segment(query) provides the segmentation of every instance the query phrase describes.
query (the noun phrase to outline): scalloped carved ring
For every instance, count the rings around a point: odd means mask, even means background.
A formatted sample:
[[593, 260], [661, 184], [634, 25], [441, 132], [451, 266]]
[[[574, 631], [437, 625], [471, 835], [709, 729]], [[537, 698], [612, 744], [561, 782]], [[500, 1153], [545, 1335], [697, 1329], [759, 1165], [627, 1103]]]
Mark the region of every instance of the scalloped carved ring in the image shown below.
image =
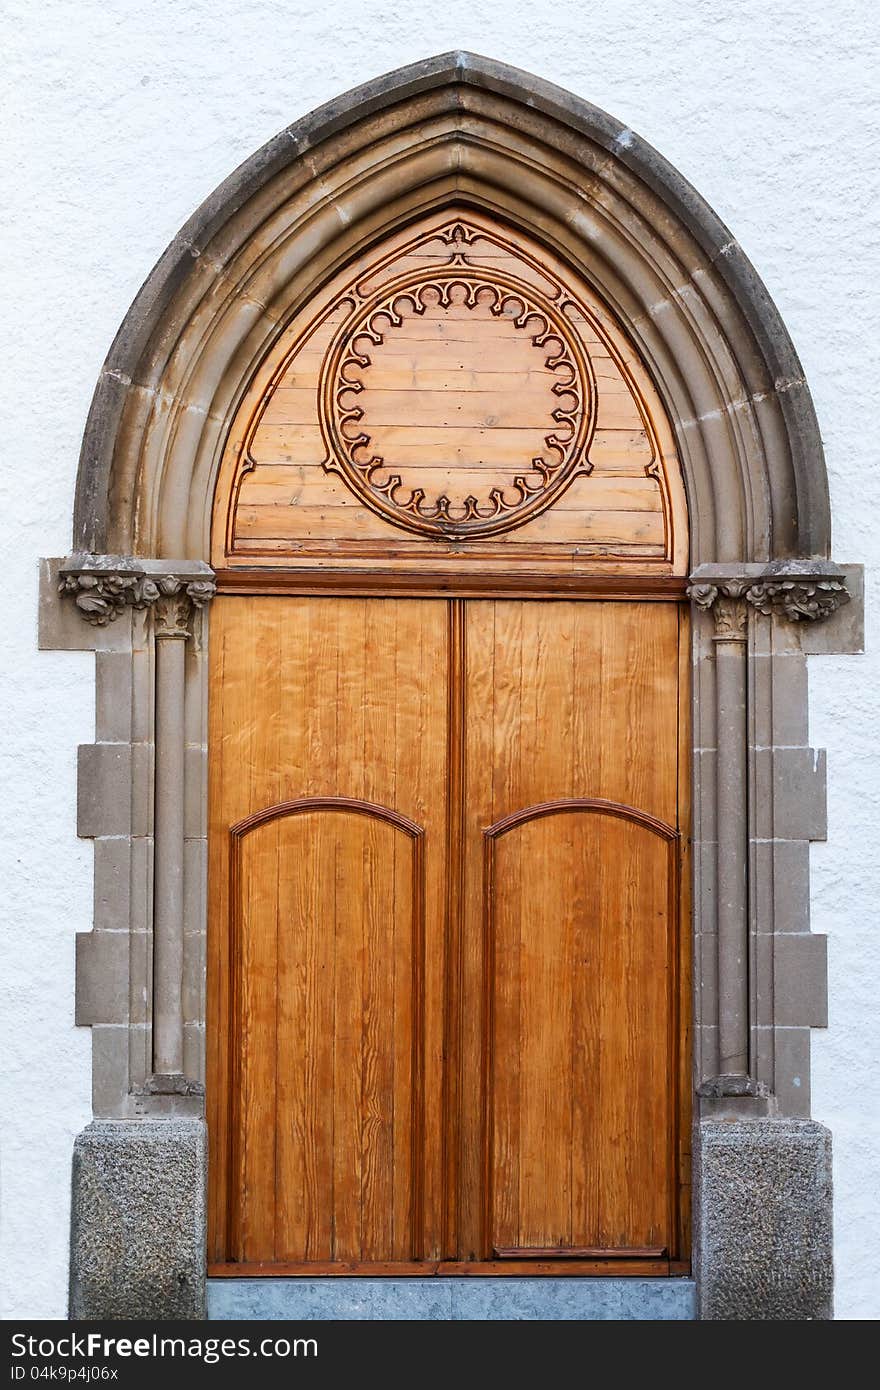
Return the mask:
[[325, 358], [320, 391], [320, 414], [327, 454], [323, 468], [340, 474], [360, 501], [395, 525], [422, 535], [457, 539], [501, 533], [530, 520], [558, 500], [576, 475], [591, 471], [587, 456], [595, 424], [596, 394], [590, 362], [565, 311], [579, 307], [561, 291], [555, 304], [513, 278], [457, 265], [397, 283], [363, 305], [348, 295], [352, 310]]

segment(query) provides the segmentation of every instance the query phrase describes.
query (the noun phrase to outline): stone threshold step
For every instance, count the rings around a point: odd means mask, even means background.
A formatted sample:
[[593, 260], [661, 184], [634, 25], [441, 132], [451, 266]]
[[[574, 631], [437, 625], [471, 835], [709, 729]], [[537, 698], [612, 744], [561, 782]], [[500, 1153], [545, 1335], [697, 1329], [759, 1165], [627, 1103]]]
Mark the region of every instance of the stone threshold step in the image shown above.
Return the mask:
[[524, 1278], [503, 1277], [371, 1278], [327, 1277], [323, 1278], [225, 1278], [208, 1280], [208, 1318], [221, 1320], [696, 1320], [696, 1288], [692, 1278], [606, 1278], [602, 1277]]

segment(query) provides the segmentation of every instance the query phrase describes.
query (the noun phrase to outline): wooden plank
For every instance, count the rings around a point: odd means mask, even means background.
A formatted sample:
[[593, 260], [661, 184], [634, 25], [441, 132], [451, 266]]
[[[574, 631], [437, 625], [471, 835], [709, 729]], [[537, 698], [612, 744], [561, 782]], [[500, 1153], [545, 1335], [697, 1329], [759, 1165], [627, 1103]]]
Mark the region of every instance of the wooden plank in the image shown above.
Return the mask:
[[[330, 537], [337, 539], [382, 538], [395, 528], [369, 512], [349, 506], [326, 506], [308, 513], [288, 507], [240, 507], [238, 517], [250, 540], [261, 542], [276, 540], [283, 544], [291, 538]], [[577, 517], [577, 528], [570, 542], [580, 545], [596, 542], [623, 546], [652, 545], [660, 556], [665, 554], [663, 522], [661, 513], [644, 511], [588, 511]], [[546, 513], [531, 522], [532, 532], [542, 542], [553, 539], [553, 533], [558, 530], [561, 514], [556, 513], [549, 525]]]
[[443, 1008], [441, 1041], [443, 1074], [441, 1126], [442, 1138], [442, 1171], [440, 1175], [442, 1242], [436, 1256], [457, 1254], [460, 1246], [461, 1119], [463, 1100], [463, 994], [465, 883], [465, 839], [464, 825], [467, 802], [466, 733], [468, 716], [466, 675], [467, 623], [465, 604], [453, 599], [447, 607], [447, 727], [446, 731], [447, 809], [445, 879], [445, 936], [442, 975], [440, 985]]
[[[278, 827], [270, 823], [242, 846], [238, 878], [239, 900], [230, 904], [231, 913], [239, 915], [235, 926], [240, 956], [238, 965], [239, 1013], [238, 1061], [241, 1093], [239, 1128], [242, 1199], [238, 1223], [238, 1258], [251, 1258], [275, 1246], [275, 1206], [261, 1202], [260, 1195], [275, 1183], [275, 1052], [277, 1036], [277, 1003], [275, 982], [278, 949], [274, 894], [268, 902], [263, 888], [268, 874], [273, 881], [278, 857]], [[247, 755], [251, 766], [257, 770], [258, 793], [266, 805], [278, 800], [279, 722], [271, 716], [247, 721]], [[249, 685], [259, 666], [269, 681], [278, 679], [280, 670], [278, 636], [273, 627], [260, 623], [258, 613], [249, 614], [252, 639], [247, 657]]]
[[[409, 376], [395, 360], [371, 362], [369, 370], [371, 388], [404, 390], [433, 389], [458, 393], [473, 391], [504, 391], [522, 388], [543, 379], [550, 387], [565, 379], [563, 372], [545, 366], [539, 358], [518, 369], [515, 364], [494, 361], [487, 367], [450, 360], [446, 349], [435, 349], [431, 342], [422, 352], [408, 354]], [[282, 424], [315, 419], [323, 353], [304, 349], [269, 398], [264, 417], [267, 423]], [[596, 346], [590, 353], [591, 366], [603, 397], [621, 397], [631, 400], [631, 392], [615, 361]]]
[[[320, 1242], [316, 1202], [320, 1200], [314, 1138], [320, 1122], [315, 1112], [315, 1078], [327, 1069], [326, 1039], [315, 1032], [315, 980], [326, 965], [326, 943], [317, 935], [316, 924], [320, 920], [322, 881], [321, 825], [306, 817], [282, 821], [282, 850], [278, 865], [278, 914], [280, 922], [300, 924], [298, 930], [288, 933], [278, 964], [278, 1014], [279, 1042], [277, 1054], [277, 1180], [278, 1188], [277, 1259], [314, 1249]], [[308, 751], [301, 722], [282, 717], [280, 691], [293, 708], [306, 711], [313, 696], [309, 688], [310, 663], [299, 660], [299, 651], [311, 645], [311, 609], [297, 605], [294, 621], [283, 622], [281, 612], [262, 604], [263, 620], [277, 630], [281, 651], [281, 672], [265, 703], [278, 722], [280, 782], [277, 802], [294, 800], [314, 790], [308, 779]]]
[[[423, 356], [411, 353], [409, 374], [397, 363], [379, 361], [369, 367], [369, 379], [372, 392], [393, 390], [408, 393], [424, 390], [461, 394], [507, 392], [522, 390], [537, 390], [540, 382], [545, 390], [561, 380], [560, 373], [547, 368], [540, 363], [516, 369], [512, 366], [493, 363], [487, 371], [474, 365], [466, 367], [447, 361], [445, 365], [430, 364]], [[317, 393], [320, 362], [316, 362], [316, 369], [310, 374], [285, 377], [282, 385], [277, 388], [267, 407], [266, 420], [274, 425], [316, 419]]]
[[601, 989], [599, 1008], [598, 1108], [599, 1244], [668, 1244], [675, 1238], [668, 1228], [668, 1136], [672, 1118], [668, 1102], [668, 1012], [670, 1008], [667, 905], [670, 863], [669, 845], [642, 828], [636, 829], [622, 822], [608, 821], [599, 863], [598, 924]]
[[[277, 505], [296, 507], [326, 507], [329, 503], [359, 505], [339, 476], [327, 473], [319, 466], [276, 464], [263, 467], [247, 477], [242, 487], [241, 506], [254, 507]], [[609, 510], [662, 512], [662, 500], [657, 480], [647, 476], [617, 476], [612, 479], [597, 473], [576, 479], [554, 506], [554, 511], [598, 511]], [[455, 473], [432, 462], [424, 468], [433, 490], [453, 485]]]
[[274, 880], [278, 858], [277, 825], [263, 827], [247, 844], [242, 854], [239, 881], [240, 900], [231, 906], [239, 911], [239, 958], [240, 998], [239, 1033], [241, 1104], [241, 1201], [237, 1255], [246, 1260], [275, 1251], [276, 1202], [264, 1200], [267, 1192], [275, 1192], [275, 1059], [277, 1039], [277, 928], [275, 900], [266, 900], [265, 883]]
[[619, 602], [665, 602], [683, 598], [687, 581], [670, 575], [588, 575], [553, 572], [511, 577], [489, 570], [463, 572], [458, 570], [410, 572], [387, 569], [315, 568], [304, 566], [300, 568], [264, 568], [224, 570], [216, 573], [220, 593], [261, 595], [310, 594], [368, 595], [418, 599], [427, 596], [566, 598], [588, 601], [595, 599]]
[[209, 741], [214, 754], [209, 760], [208, 819], [208, 942], [206, 992], [206, 1117], [211, 1141], [208, 1147], [208, 1259], [224, 1259], [232, 1245], [228, 1219], [231, 1195], [237, 1186], [238, 1172], [229, 1170], [231, 1109], [226, 1102], [233, 1088], [231, 1051], [234, 1039], [229, 940], [229, 840], [221, 820], [224, 800], [224, 781], [238, 774], [228, 750], [221, 751], [227, 701], [236, 697], [236, 685], [242, 675], [239, 662], [227, 665], [229, 603], [221, 599], [213, 605], [211, 628], [211, 677], [209, 693]]
[[[572, 392], [559, 396], [552, 389], [561, 379], [555, 372], [526, 370], [492, 373], [489, 382], [475, 369], [452, 372], [433, 369], [424, 372], [417, 355], [398, 373], [384, 371], [379, 383], [370, 369], [368, 392], [341, 391], [343, 406], [363, 409], [363, 418], [357, 422], [358, 430], [409, 424], [412, 429], [428, 430], [435, 427], [456, 425], [462, 428], [529, 422], [529, 427], [543, 427], [546, 433], [555, 428], [551, 411], [560, 406], [574, 408], [578, 399]], [[282, 399], [273, 398], [273, 409], [264, 419], [262, 429], [313, 423], [317, 418], [316, 391], [307, 387], [289, 388]]]
[[[411, 572], [418, 576], [428, 563], [436, 573], [446, 573], [453, 579], [459, 570], [469, 577], [478, 573], [494, 573], [498, 582], [509, 576], [511, 592], [523, 594], [535, 588], [536, 574], [553, 572], [562, 576], [579, 575], [586, 584], [609, 576], [617, 579], [676, 575], [680, 583], [686, 582], [667, 556], [668, 550], [649, 545], [578, 541], [573, 546], [563, 541], [549, 541], [534, 549], [512, 545], [502, 548], [489, 542], [468, 545], [466, 553], [453, 540], [448, 543], [407, 540], [403, 535], [394, 545], [370, 537], [340, 541], [333, 538], [304, 538], [236, 544], [234, 568], [244, 571], [258, 568], [276, 573], [310, 567], [315, 573], [344, 564], [355, 574], [378, 564], [389, 573]], [[514, 562], [525, 559], [532, 562], [524, 566]]]
[[[522, 1098], [521, 1131], [523, 1148], [519, 1239], [511, 1244], [546, 1246], [571, 1242], [572, 1163], [571, 1046], [573, 992], [572, 917], [568, 900], [573, 882], [573, 841], [556, 833], [559, 827], [543, 820], [530, 824], [533, 846], [515, 845], [512, 837], [505, 839], [504, 849], [518, 854], [528, 888], [521, 905], [524, 996], [520, 1043], [528, 1086]], [[572, 627], [578, 611], [565, 603], [546, 615], [541, 605], [524, 605], [526, 620], [521, 658], [524, 664], [520, 740], [523, 752], [521, 790], [528, 803], [547, 799], [546, 770], [558, 785], [571, 785], [574, 752], [571, 739], [576, 695], [572, 683]], [[503, 872], [498, 866], [499, 900]], [[567, 1078], [568, 1086], [559, 1086], [559, 1078]]]
[[507, 1248], [499, 1247], [492, 1250], [493, 1257], [500, 1259], [534, 1259], [545, 1260], [568, 1259], [661, 1259], [667, 1255], [666, 1247], [628, 1247], [617, 1250], [610, 1247], [589, 1247], [575, 1246], [537, 1247], [521, 1246]]
[[366, 1276], [371, 1277], [481, 1277], [485, 1276], [520, 1277], [663, 1277], [686, 1274], [689, 1269], [667, 1259], [625, 1259], [614, 1257], [594, 1260], [516, 1260], [397, 1262], [366, 1263], [362, 1262], [280, 1262], [272, 1264], [265, 1262], [216, 1262], [208, 1265], [207, 1273], [209, 1278], [236, 1278], [271, 1277], [297, 1278]]

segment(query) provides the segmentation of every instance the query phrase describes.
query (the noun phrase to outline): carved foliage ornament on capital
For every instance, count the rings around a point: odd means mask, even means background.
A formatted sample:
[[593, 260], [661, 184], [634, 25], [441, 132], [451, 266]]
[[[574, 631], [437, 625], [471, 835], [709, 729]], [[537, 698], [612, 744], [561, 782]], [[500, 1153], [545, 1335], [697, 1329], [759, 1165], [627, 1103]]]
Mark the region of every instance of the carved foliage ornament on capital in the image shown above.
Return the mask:
[[170, 573], [150, 574], [138, 570], [70, 568], [61, 570], [58, 593], [72, 598], [83, 618], [94, 626], [105, 626], [112, 622], [128, 607], [140, 610], [153, 608], [156, 620], [156, 635], [162, 637], [189, 636], [189, 621], [193, 607], [199, 609], [213, 597], [217, 588], [212, 577]]
[[805, 575], [763, 575], [755, 577], [692, 583], [688, 589], [688, 596], [697, 608], [714, 614], [717, 637], [736, 640], [736, 634], [745, 631], [748, 604], [763, 615], [784, 618], [794, 622], [815, 621], [831, 616], [837, 609], [850, 601], [844, 579], [824, 574]]

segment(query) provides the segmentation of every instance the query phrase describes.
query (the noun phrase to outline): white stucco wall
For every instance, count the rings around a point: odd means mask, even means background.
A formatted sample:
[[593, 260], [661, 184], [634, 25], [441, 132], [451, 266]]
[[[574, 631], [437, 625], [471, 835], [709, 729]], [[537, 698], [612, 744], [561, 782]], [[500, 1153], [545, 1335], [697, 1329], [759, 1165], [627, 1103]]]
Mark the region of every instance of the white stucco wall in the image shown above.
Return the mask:
[[[640, 0], [551, 0], [427, 0], [418, 7], [395, 0], [91, 0], [4, 0], [2, 254], [4, 455], [0, 475], [4, 612], [0, 632], [3, 696], [2, 970], [0, 1225], [3, 1316], [65, 1316], [71, 1146], [89, 1116], [89, 1033], [72, 1025], [74, 933], [91, 927], [91, 847], [74, 834], [76, 745], [93, 737], [92, 656], [36, 652], [37, 557], [67, 552], [79, 441], [102, 358], [139, 285], [182, 222], [219, 181], [282, 126], [332, 96], [401, 64], [453, 48], [469, 48], [557, 81], [621, 118], [662, 151], [698, 188], [741, 241], [781, 308], [811, 383], [828, 452], [836, 559], [880, 566], [880, 462], [877, 451], [880, 362], [880, 149], [876, 82], [877, 32], [874, 0]], [[829, 753], [829, 840], [814, 849], [814, 928], [830, 935], [831, 1028], [813, 1036], [814, 1114], [835, 1130], [837, 1316], [880, 1315], [880, 1120], [875, 1077], [880, 1048], [880, 859], [877, 822], [880, 681], [875, 624], [869, 620], [869, 656], [811, 660], [811, 739]]]

